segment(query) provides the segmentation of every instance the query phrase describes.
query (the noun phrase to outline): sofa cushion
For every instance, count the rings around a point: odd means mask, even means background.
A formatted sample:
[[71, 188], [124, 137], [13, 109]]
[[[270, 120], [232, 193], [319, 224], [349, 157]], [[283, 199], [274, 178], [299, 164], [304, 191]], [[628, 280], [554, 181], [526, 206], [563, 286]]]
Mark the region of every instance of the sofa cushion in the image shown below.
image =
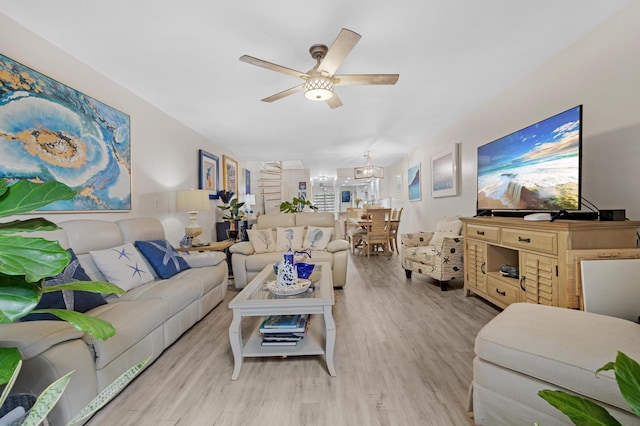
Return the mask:
[[318, 227], [309, 225], [307, 228], [303, 244], [303, 249], [321, 250], [325, 250], [331, 238], [334, 228], [332, 227]]
[[341, 240], [334, 240], [330, 241], [327, 245], [326, 250], [331, 253], [335, 253], [339, 251], [349, 250], [350, 246], [348, 241], [339, 239]]
[[162, 326], [168, 317], [168, 306], [166, 301], [157, 298], [153, 299], [126, 301], [121, 300], [101, 306], [89, 311], [90, 315], [110, 322], [116, 330], [115, 335], [104, 341], [95, 338], [85, 332], [83, 339], [88, 346], [93, 349], [95, 356], [96, 369], [102, 369], [128, 349], [142, 340], [154, 330]]
[[[107, 303], [101, 294], [87, 291], [81, 291], [64, 290], [59, 291], [43, 293], [41, 299], [35, 309], [65, 309], [83, 313], [93, 308]], [[68, 251], [71, 255], [71, 261], [60, 274], [50, 277], [45, 278], [44, 285], [46, 287], [67, 283], [82, 281], [91, 281], [91, 279], [84, 270], [74, 252], [70, 247]], [[32, 313], [22, 318], [21, 321], [52, 320], [60, 320], [56, 315], [45, 313]]]
[[203, 295], [203, 286], [200, 280], [189, 278], [185, 273], [188, 271], [184, 271], [170, 279], [155, 281], [142, 285], [131, 290], [120, 298], [125, 301], [148, 299], [161, 299], [166, 301], [169, 307], [168, 312], [170, 318]]
[[290, 250], [294, 251], [299, 250], [302, 248], [304, 232], [304, 227], [277, 227], [276, 232], [276, 251], [286, 251]]
[[640, 325], [621, 319], [564, 308], [525, 303], [516, 303], [510, 305], [483, 328], [476, 337], [475, 352], [480, 359], [543, 381], [585, 396], [626, 410], [628, 406], [619, 391], [612, 371], [605, 371], [595, 374], [597, 369], [615, 360], [618, 351], [622, 351], [634, 359], [640, 359]]
[[265, 253], [274, 252], [276, 244], [275, 237], [272, 229], [259, 229], [257, 230], [247, 230], [248, 237], [254, 249], [255, 253]]
[[276, 214], [266, 214], [258, 216], [256, 226], [255, 224], [254, 229], [274, 229], [274, 230], [278, 227], [289, 227], [300, 226], [300, 224], [296, 225], [296, 215], [294, 214], [274, 213]]
[[181, 271], [190, 268], [189, 264], [186, 261], [171, 245], [168, 241], [164, 240], [136, 241], [134, 246], [139, 249], [142, 254], [161, 278], [168, 279]]

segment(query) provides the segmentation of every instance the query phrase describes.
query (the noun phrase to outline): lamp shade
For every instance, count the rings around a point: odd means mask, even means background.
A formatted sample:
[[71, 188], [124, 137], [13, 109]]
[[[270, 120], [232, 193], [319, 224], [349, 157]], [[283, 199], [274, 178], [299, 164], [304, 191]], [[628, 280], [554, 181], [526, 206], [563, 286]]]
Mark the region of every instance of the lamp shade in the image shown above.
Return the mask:
[[210, 208], [209, 196], [208, 191], [191, 189], [192, 190], [179, 190], [176, 194], [176, 207], [178, 211], [185, 211], [187, 212], [209, 210]]

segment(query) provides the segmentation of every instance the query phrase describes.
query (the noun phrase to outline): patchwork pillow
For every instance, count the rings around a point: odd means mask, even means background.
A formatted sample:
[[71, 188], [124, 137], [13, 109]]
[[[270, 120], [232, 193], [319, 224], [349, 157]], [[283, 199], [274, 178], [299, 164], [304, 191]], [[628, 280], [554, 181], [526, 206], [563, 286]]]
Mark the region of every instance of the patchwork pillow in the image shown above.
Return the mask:
[[153, 281], [153, 276], [146, 263], [132, 243], [127, 243], [122, 245], [105, 250], [95, 251], [90, 251], [91, 257], [108, 282], [112, 283], [127, 291], [146, 283]]
[[262, 229], [256, 230], [250, 229], [252, 230], [247, 230], [249, 240], [253, 246], [255, 253], [259, 253], [274, 252], [275, 250], [276, 243], [273, 230], [271, 229]]
[[[82, 291], [63, 290], [52, 292], [44, 293], [35, 309], [64, 309], [84, 313], [93, 308], [107, 303], [102, 294], [88, 291]], [[70, 247], [68, 251], [71, 255], [71, 261], [60, 274], [50, 277], [45, 278], [44, 286], [48, 287], [61, 284], [82, 281], [92, 281], [80, 264], [78, 259]], [[24, 321], [47, 320], [62, 320], [55, 315], [47, 313], [34, 313], [26, 316], [20, 320]]]
[[334, 228], [332, 227], [322, 227], [308, 226], [307, 229], [303, 244], [303, 249], [321, 250], [325, 250], [331, 238]]
[[462, 223], [458, 217], [445, 217], [437, 223], [436, 228], [434, 234], [430, 243], [432, 244], [437, 242], [441, 242], [444, 237], [454, 237], [459, 236], [462, 229]]
[[304, 227], [277, 227], [276, 234], [276, 251], [288, 251], [289, 249], [293, 251], [299, 250], [302, 248], [304, 232]]
[[161, 278], [167, 279], [182, 271], [191, 268], [185, 260], [172, 246], [167, 240], [150, 240], [148, 241], [136, 241], [135, 246], [142, 254]]

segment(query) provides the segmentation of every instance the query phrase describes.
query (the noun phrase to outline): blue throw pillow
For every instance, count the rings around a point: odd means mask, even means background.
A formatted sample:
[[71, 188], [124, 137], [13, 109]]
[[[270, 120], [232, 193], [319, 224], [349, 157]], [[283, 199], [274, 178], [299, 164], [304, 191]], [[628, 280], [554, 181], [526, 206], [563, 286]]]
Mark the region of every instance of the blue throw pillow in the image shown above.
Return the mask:
[[191, 268], [185, 260], [171, 245], [167, 240], [151, 240], [149, 241], [136, 241], [135, 246], [147, 260], [162, 279], [167, 279], [182, 271]]
[[[86, 291], [79, 291], [63, 290], [43, 294], [40, 301], [35, 309], [64, 309], [84, 313], [93, 308], [107, 303], [102, 294]], [[45, 279], [44, 287], [79, 281], [92, 281], [80, 264], [73, 250], [70, 247], [68, 250], [71, 255], [71, 261], [60, 274]], [[50, 320], [62, 320], [54, 315], [46, 313], [35, 313], [23, 317], [21, 321]]]

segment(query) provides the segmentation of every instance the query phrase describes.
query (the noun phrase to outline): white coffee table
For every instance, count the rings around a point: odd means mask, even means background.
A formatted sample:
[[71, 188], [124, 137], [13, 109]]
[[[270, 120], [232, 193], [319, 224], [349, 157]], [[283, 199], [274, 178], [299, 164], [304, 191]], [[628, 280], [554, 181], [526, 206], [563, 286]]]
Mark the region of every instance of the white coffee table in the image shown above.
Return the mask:
[[[331, 376], [336, 376], [334, 361], [334, 354], [336, 335], [336, 328], [332, 313], [334, 302], [334, 293], [331, 267], [328, 262], [318, 262], [310, 278], [316, 288], [299, 295], [289, 296], [275, 296], [266, 289], [265, 282], [276, 279], [272, 264], [265, 267], [229, 304], [229, 308], [233, 309], [233, 319], [229, 329], [229, 337], [234, 359], [234, 368], [231, 379], [236, 380], [240, 372], [245, 357], [280, 357], [310, 355], [324, 355], [328, 371]], [[316, 314], [310, 320], [309, 328], [305, 337], [294, 346], [262, 346], [258, 328], [263, 316], [289, 314]], [[245, 342], [242, 337], [241, 324], [243, 317], [261, 317], [251, 335]]]

